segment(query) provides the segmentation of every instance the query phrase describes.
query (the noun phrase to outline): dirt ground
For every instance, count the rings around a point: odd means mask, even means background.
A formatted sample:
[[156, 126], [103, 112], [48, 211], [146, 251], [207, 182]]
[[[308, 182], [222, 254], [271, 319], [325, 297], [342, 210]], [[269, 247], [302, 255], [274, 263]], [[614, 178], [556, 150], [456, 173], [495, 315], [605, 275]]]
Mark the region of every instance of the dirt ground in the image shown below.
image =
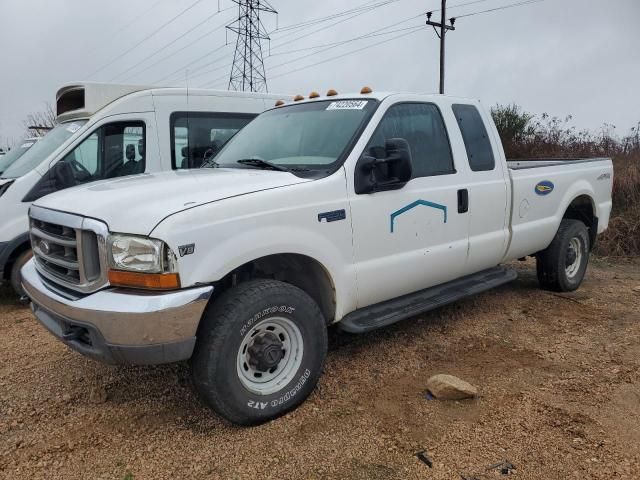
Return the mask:
[[[156, 367], [111, 367], [89, 361], [55, 341], [5, 289], [0, 296], [0, 478], [173, 479], [249, 478], [254, 479], [477, 479], [504, 478], [498, 470], [486, 467], [506, 460], [515, 466], [514, 477], [536, 479], [640, 479], [640, 290], [640, 261], [598, 261], [591, 264], [584, 286], [573, 294], [555, 294], [537, 289], [533, 262], [516, 263], [521, 277], [512, 284], [371, 334], [355, 336], [332, 330], [326, 370], [315, 393], [297, 411], [261, 427], [245, 429], [228, 425], [200, 404], [190, 389], [187, 364]], [[452, 373], [480, 387], [480, 399], [457, 402], [428, 401], [424, 396], [426, 379], [434, 373]], [[414, 455], [421, 449], [433, 462], [431, 469]]]

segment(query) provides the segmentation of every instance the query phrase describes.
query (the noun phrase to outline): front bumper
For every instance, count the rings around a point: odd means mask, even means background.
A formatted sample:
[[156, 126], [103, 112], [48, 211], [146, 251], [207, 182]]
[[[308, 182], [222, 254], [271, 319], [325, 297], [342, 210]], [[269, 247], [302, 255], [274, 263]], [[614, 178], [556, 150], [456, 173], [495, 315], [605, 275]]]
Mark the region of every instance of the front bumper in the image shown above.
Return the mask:
[[164, 293], [137, 292], [121, 289], [104, 290], [76, 299], [67, 298], [49, 288], [37, 272], [32, 259], [22, 270], [23, 288], [31, 301], [34, 314], [47, 330], [68, 346], [84, 355], [105, 363], [146, 365], [175, 362], [191, 358], [195, 344], [197, 327], [213, 290], [213, 286], [205, 286]]

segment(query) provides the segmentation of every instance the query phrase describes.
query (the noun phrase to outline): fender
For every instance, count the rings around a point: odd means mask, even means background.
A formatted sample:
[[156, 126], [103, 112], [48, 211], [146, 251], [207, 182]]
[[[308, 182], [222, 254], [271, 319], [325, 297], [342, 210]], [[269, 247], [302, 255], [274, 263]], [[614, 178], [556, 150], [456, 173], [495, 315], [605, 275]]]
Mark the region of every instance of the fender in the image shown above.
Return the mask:
[[[269, 227], [252, 229], [224, 239], [208, 252], [199, 256], [196, 263], [184, 271], [189, 272], [185, 284], [211, 283], [220, 280], [237, 268], [252, 261], [272, 255], [285, 254], [299, 254], [315, 260], [324, 268], [335, 288], [336, 302], [336, 321], [342, 318], [342, 316], [356, 308], [356, 277], [354, 264], [336, 261], [343, 257], [337, 246], [324, 237], [313, 231], [295, 227], [274, 225]], [[290, 242], [282, 243], [283, 238], [289, 238]]]
[[563, 196], [555, 216], [556, 217], [558, 226], [559, 226], [560, 222], [564, 216], [568, 208], [575, 199], [581, 196], [585, 196], [588, 197], [591, 203], [595, 217], [600, 217], [601, 215], [600, 206], [593, 200], [596, 196], [592, 187], [587, 180], [582, 179], [575, 182], [568, 191], [567, 190]]
[[6, 243], [0, 244], [0, 271], [3, 280], [8, 280], [5, 277], [5, 270], [13, 254], [18, 249], [25, 244], [29, 245], [30, 241], [29, 234], [25, 232], [17, 237]]

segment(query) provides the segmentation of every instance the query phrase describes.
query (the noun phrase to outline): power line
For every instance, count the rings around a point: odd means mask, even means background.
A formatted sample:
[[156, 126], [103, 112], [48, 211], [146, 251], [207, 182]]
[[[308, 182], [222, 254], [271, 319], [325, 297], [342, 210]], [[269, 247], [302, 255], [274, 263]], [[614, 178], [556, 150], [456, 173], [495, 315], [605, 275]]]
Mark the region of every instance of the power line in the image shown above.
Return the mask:
[[515, 7], [527, 5], [544, 1], [545, 0], [528, 0], [520, 2], [490, 9], [485, 10], [462, 15], [455, 17], [457, 19], [473, 16], [486, 13], [491, 12], [502, 10]]
[[[111, 33], [110, 37], [114, 37], [118, 34], [124, 31], [131, 26], [138, 22], [138, 20], [151, 11], [161, 3], [166, 0], [158, 0], [148, 8], [135, 17], [129, 22], [124, 25]], [[88, 55], [94, 52], [100, 48], [104, 44], [99, 44], [88, 50], [82, 55]]]
[[[192, 75], [193, 72], [189, 72], [189, 80], [220, 70], [219, 69], [223, 67], [217, 67], [216, 68], [204, 71], [195, 75]], [[216, 64], [222, 60], [227, 59], [223, 56], [222, 56], [208, 63], [196, 68], [194, 72], [202, 68]], [[223, 48], [231, 44], [224, 44], [210, 52], [205, 55], [205, 57], [210, 55]], [[182, 67], [181, 69], [166, 77], [160, 80], [160, 82], [184, 70]], [[231, 62], [224, 67], [226, 69], [232, 66]], [[203, 58], [195, 59], [198, 61], [202, 59]], [[191, 63], [196, 63], [195, 61]], [[226, 73], [224, 76], [226, 77]]]
[[101, 67], [88, 76], [91, 77], [102, 71], [135, 49], [150, 38], [152, 37], [167, 26], [190, 10], [203, 1], [204, 0], [197, 0], [186, 8], [166, 22], [159, 27], [151, 33], [119, 55], [106, 64]]
[[388, 4], [396, 2], [400, 0], [373, 0], [379, 2], [371, 6], [372, 1], [369, 1], [362, 5], [326, 16], [301, 22], [283, 27], [279, 27], [269, 33], [273, 34], [277, 34], [291, 30], [297, 30], [304, 27], [310, 26], [344, 16], [353, 13], [357, 13], [361, 11], [367, 11], [375, 9]]
[[347, 52], [338, 56], [332, 57], [319, 62], [276, 75], [271, 77], [272, 79], [291, 74], [296, 72], [332, 61], [374, 47], [412, 34], [417, 32], [423, 29], [423, 26], [417, 26], [412, 30], [382, 41]]
[[[353, 11], [357, 9], [343, 12], [343, 14], [326, 17], [324, 21], [331, 20], [340, 16], [348, 15], [347, 18], [343, 18], [329, 25], [324, 26], [320, 28], [304, 34], [291, 40], [288, 40], [287, 43], [292, 43], [312, 35], [319, 32], [340, 24], [381, 7], [401, 0], [387, 0], [374, 5], [371, 5], [364, 9], [358, 9], [358, 11]], [[283, 36], [277, 37], [277, 42], [279, 42], [297, 32], [291, 32]]]
[[[331, 57], [321, 61], [272, 76], [270, 77], [273, 79], [277, 78], [310, 68], [357, 53], [362, 51], [412, 34], [422, 29], [422, 26], [418, 26], [414, 30], [406, 32], [388, 39], [383, 40], [379, 42], [356, 49], [337, 56]], [[518, 2], [517, 4], [513, 4], [486, 10], [486, 11], [475, 12], [464, 16], [469, 16], [482, 13], [486, 13], [489, 11], [494, 11], [539, 2], [545, 0], [528, 0], [523, 2]], [[477, 0], [474, 2], [469, 2], [468, 4], [481, 2]], [[464, 6], [466, 5], [460, 4], [455, 6], [457, 7]]]
[[[422, 14], [417, 14], [386, 26], [376, 29], [361, 37], [371, 36], [377, 33], [387, 29], [392, 28], [406, 22], [413, 20], [422, 16]], [[291, 60], [289, 60], [270, 67], [270, 71], [280, 67], [308, 58], [308, 55], [303, 55]], [[338, 45], [329, 46], [319, 51], [314, 53], [314, 55], [325, 52], [332, 49], [344, 44], [353, 42], [362, 38], [360, 37], [355, 37], [346, 40], [342, 42]], [[216, 83], [223, 77], [219, 77], [212, 81]], [[220, 69], [214, 69], [215, 71]], [[197, 76], [203, 75], [203, 73]]]
[[[287, 42], [287, 44], [309, 36], [326, 29], [356, 17], [361, 13], [365, 13], [379, 7], [399, 0], [385, 0], [375, 5], [368, 5], [371, 1], [367, 2], [365, 5], [327, 16], [308, 21], [303, 22], [285, 27], [286, 29], [298, 28], [309, 25], [313, 22], [315, 24], [330, 20], [353, 12], [357, 10], [366, 9], [366, 11], [360, 13], [356, 12], [355, 14], [332, 24], [305, 34], [293, 40]], [[157, 84], [166, 80], [183, 71], [190, 66], [209, 56], [210, 52], [192, 61], [168, 75], [153, 83]], [[291, 33], [278, 38], [275, 43], [279, 43], [283, 39], [297, 32], [289, 32]], [[214, 61], [196, 68], [198, 70], [218, 62]], [[214, 69], [195, 76], [210, 73], [218, 69]], [[273, 32], [274, 35], [278, 34], [279, 30]], [[219, 46], [215, 51], [220, 50]]]
[[[219, 14], [224, 12], [234, 7], [227, 7], [229, 8], [217, 11], [173, 40], [159, 48], [149, 55], [129, 68], [111, 78], [110, 81], [122, 76], [139, 67], [141, 63], [143, 63], [164, 51], [170, 46], [174, 44], [195, 30], [200, 27]], [[160, 61], [154, 63], [142, 70], [139, 70], [136, 75], [145, 71], [163, 61], [165, 59], [161, 59]], [[195, 41], [190, 43], [186, 46], [178, 50], [165, 58], [166, 59], [183, 50], [194, 43]], [[210, 34], [223, 27], [223, 25], [208, 33]]]
[[[323, 44], [282, 52], [275, 53], [269, 56], [271, 57], [288, 54], [301, 52], [303, 51], [314, 50], [318, 48], [338, 46], [358, 40], [368, 38], [376, 37], [390, 34], [408, 30], [416, 27], [416, 24], [414, 26], [393, 30], [386, 32], [375, 33], [371, 33], [345, 40]], [[315, 55], [317, 52], [312, 53]]]

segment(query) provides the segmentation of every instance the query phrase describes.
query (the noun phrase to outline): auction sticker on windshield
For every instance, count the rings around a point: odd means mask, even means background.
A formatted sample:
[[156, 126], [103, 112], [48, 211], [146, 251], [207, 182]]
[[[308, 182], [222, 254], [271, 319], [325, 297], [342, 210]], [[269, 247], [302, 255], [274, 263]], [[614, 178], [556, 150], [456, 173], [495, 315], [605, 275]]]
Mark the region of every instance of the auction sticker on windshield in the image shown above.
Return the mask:
[[367, 104], [367, 100], [344, 100], [332, 102], [327, 106], [326, 110], [360, 110], [364, 109]]
[[77, 131], [83, 126], [76, 123], [73, 123], [67, 127], [66, 130], [72, 134], [77, 132]]

